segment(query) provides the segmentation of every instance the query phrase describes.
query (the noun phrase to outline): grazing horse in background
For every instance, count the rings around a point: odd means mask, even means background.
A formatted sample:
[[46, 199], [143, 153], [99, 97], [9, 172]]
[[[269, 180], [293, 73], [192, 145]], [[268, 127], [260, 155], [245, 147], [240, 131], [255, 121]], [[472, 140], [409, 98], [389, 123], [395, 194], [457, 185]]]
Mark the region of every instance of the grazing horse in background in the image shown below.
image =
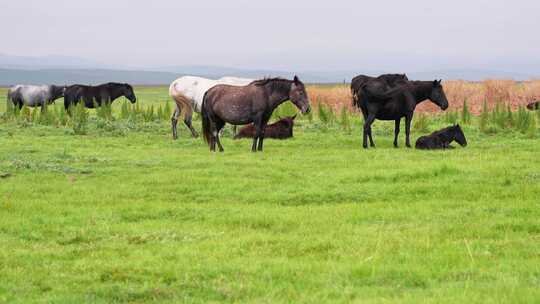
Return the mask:
[[20, 109], [24, 105], [31, 107], [41, 106], [42, 112], [47, 105], [53, 103], [57, 99], [63, 97], [67, 86], [45, 85], [16, 85], [8, 89], [7, 98], [7, 103], [12, 103]]
[[526, 108], [532, 111], [540, 109], [540, 101], [536, 101], [538, 102], [533, 102], [529, 103], [526, 107], [528, 107]]
[[379, 89], [383, 92], [399, 84], [402, 84], [408, 81], [408, 77], [404, 74], [384, 74], [377, 77], [373, 77], [365, 75], [359, 75], [353, 78], [351, 82], [351, 91], [353, 99], [353, 106], [358, 106], [359, 99], [361, 98], [362, 88], [363, 90], [364, 85], [371, 81], [378, 84], [380, 87]]
[[176, 107], [171, 119], [173, 139], [178, 139], [177, 128], [178, 118], [181, 114], [182, 110], [184, 110], [184, 123], [190, 130], [193, 137], [197, 137], [198, 135], [192, 124], [192, 119], [193, 111], [194, 111], [200, 114], [204, 95], [208, 90], [216, 85], [221, 84], [237, 85], [242, 86], [250, 83], [254, 80], [245, 78], [231, 77], [223, 77], [217, 80], [208, 79], [194, 76], [183, 76], [172, 82], [169, 88], [169, 94], [174, 101], [175, 101]]
[[[367, 149], [367, 142], [368, 134], [371, 134], [371, 126], [375, 119], [384, 120], [395, 120], [394, 143], [394, 147], [398, 146], [397, 140], [400, 129], [400, 122], [402, 117], [405, 117], [406, 123], [406, 146], [411, 148], [410, 141], [410, 128], [414, 112], [418, 104], [428, 99], [437, 105], [443, 110], [448, 109], [448, 102], [440, 81], [408, 81], [381, 94], [377, 91], [373, 92], [369, 90], [363, 89], [362, 97], [359, 101], [359, 106], [365, 118], [363, 136], [363, 147]], [[370, 135], [370, 146], [375, 146]]]
[[[277, 122], [267, 125], [264, 130], [264, 138], [283, 139], [292, 138], [293, 136], [294, 119], [297, 117], [295, 115], [291, 117], [280, 118]], [[234, 139], [249, 138], [254, 138], [256, 133], [256, 129], [254, 125], [250, 124], [240, 129], [238, 133], [234, 137]]]
[[455, 141], [463, 147], [467, 146], [467, 142], [464, 134], [459, 124], [457, 124], [434, 132], [429, 135], [420, 137], [417, 140], [415, 145], [416, 149], [450, 149], [454, 148], [449, 144]]
[[95, 86], [79, 85], [72, 85], [67, 88], [64, 95], [64, 106], [67, 111], [71, 105], [75, 105], [82, 101], [86, 108], [93, 108], [97, 105], [99, 108], [103, 103], [110, 104], [119, 97], [124, 96], [132, 103], [136, 103], [136, 98], [132, 86], [126, 83], [118, 83], [111, 82]]
[[295, 76], [293, 80], [278, 78], [269, 78], [255, 81], [245, 86], [217, 85], [207, 91], [203, 99], [202, 112], [202, 122], [204, 139], [209, 145], [211, 151], [215, 151], [216, 142], [221, 153], [223, 149], [219, 139], [219, 132], [226, 123], [237, 125], [253, 123], [255, 127], [255, 134], [252, 146], [252, 152], [263, 151], [263, 142], [265, 135], [265, 128], [275, 108], [289, 99], [304, 114], [309, 112], [311, 108], [304, 84]]

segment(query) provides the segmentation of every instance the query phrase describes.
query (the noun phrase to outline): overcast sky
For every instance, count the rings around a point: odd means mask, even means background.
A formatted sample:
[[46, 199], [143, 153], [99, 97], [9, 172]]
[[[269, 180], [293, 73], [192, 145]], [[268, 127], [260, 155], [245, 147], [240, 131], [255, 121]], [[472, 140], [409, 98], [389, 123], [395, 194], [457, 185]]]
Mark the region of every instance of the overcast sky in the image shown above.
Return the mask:
[[540, 0], [466, 0], [430, 1], [418, 0], [356, 1], [270, 0], [266, 1], [232, 0], [223, 1], [195, 0], [191, 1], [175, 0], [85, 0], [0, 0], [0, 53], [35, 56], [50, 55], [65, 55], [83, 57], [105, 63], [145, 67], [180, 65], [215, 65], [246, 68], [299, 69], [319, 70], [326, 69], [374, 69], [419, 70], [445, 68], [463, 68], [526, 69], [531, 66], [540, 66]]

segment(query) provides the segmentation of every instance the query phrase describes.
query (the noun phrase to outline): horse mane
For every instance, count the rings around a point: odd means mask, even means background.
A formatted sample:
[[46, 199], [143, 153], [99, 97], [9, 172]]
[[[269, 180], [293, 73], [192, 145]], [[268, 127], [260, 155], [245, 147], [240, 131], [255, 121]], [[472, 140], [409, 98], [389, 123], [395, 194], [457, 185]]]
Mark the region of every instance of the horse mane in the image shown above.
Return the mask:
[[276, 77], [272, 78], [265, 78], [254, 81], [250, 83], [256, 86], [267, 86], [271, 91], [277, 90], [281, 91], [282, 90], [289, 90], [290, 86], [293, 81], [279, 77]]
[[105, 83], [98, 86], [116, 87], [119, 86], [125, 86], [130, 87], [132, 86], [126, 83], [110, 82]]

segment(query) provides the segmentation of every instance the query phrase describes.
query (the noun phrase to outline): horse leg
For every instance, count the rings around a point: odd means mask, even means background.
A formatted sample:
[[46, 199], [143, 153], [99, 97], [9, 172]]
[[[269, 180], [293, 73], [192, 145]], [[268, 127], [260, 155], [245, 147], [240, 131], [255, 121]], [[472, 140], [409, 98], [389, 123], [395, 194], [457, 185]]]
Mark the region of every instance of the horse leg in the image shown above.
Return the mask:
[[265, 122], [261, 125], [260, 130], [260, 132], [258, 144], [258, 151], [263, 151], [263, 144], [265, 133], [266, 122]]
[[172, 135], [174, 140], [175, 140], [178, 138], [177, 129], [178, 117], [179, 117], [181, 113], [181, 109], [177, 103], [177, 105], [175, 109], [171, 118]]
[[186, 107], [186, 111], [184, 117], [184, 122], [186, 126], [190, 129], [193, 138], [197, 138], [198, 136], [198, 135], [197, 131], [193, 128], [192, 124], [192, 120], [193, 110], [191, 106], [192, 105], [190, 105]]
[[410, 141], [410, 132], [411, 124], [413, 116], [413, 113], [409, 114], [407, 114], [405, 118], [406, 118], [406, 146], [409, 148], [411, 148]]
[[[367, 134], [369, 138], [370, 144], [371, 147], [375, 147], [374, 140], [373, 142], [371, 131], [371, 125]], [[367, 113], [364, 112], [366, 111], [362, 111], [363, 116], [364, 120], [364, 122], [367, 121], [367, 117], [368, 117]]]
[[255, 133], [252, 146], [252, 152], [256, 152], [257, 150], [256, 151], [258, 141], [260, 141], [259, 136], [260, 138], [261, 133], [262, 117], [258, 116], [254, 118], [253, 124], [255, 128]]
[[217, 134], [218, 136], [215, 122], [212, 119], [211, 124], [212, 133], [211, 140], [211, 151], [215, 152], [216, 150]]
[[225, 123], [224, 121], [218, 119], [218, 120], [216, 123], [216, 133], [215, 137], [217, 142], [218, 147], [220, 152], [224, 152], [223, 146], [221, 145], [220, 140], [220, 132], [223, 127], [224, 127]]
[[375, 146], [372, 136], [372, 131], [371, 124], [368, 131], [368, 137], [370, 142], [370, 146], [372, 147], [376, 147]]
[[50, 105], [54, 104], [54, 100], [52, 99], [45, 99], [42, 104], [41, 107], [41, 112], [44, 113], [48, 111], [48, 109], [49, 105]]
[[398, 146], [398, 137], [400, 130], [400, 126], [401, 118], [395, 120], [394, 140], [394, 147], [397, 148]]
[[363, 147], [367, 149], [368, 148], [367, 141], [368, 135], [370, 132], [372, 123], [374, 122], [375, 118], [375, 114], [369, 113], [367, 118], [365, 122], [364, 121], [363, 140]]

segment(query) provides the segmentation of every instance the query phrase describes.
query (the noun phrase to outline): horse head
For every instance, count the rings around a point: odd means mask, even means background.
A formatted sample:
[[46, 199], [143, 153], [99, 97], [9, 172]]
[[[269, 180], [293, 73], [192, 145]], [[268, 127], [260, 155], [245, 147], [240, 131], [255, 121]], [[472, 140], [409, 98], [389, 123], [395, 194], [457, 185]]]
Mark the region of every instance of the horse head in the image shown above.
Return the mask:
[[459, 144], [464, 147], [467, 146], [467, 141], [463, 132], [459, 124], [458, 124], [454, 126], [454, 137], [456, 141]]
[[449, 105], [443, 88], [441, 84], [442, 80], [434, 80], [432, 84], [432, 88], [428, 98], [434, 103], [438, 105], [442, 110], [446, 110], [447, 109]]
[[137, 100], [133, 90], [132, 86], [126, 83], [124, 84], [123, 85], [122, 92], [125, 97], [132, 103], [135, 103], [136, 101]]
[[309, 98], [306, 92], [304, 84], [299, 80], [297, 76], [294, 76], [289, 94], [291, 100], [300, 111], [304, 114], [308, 114], [311, 110]]

